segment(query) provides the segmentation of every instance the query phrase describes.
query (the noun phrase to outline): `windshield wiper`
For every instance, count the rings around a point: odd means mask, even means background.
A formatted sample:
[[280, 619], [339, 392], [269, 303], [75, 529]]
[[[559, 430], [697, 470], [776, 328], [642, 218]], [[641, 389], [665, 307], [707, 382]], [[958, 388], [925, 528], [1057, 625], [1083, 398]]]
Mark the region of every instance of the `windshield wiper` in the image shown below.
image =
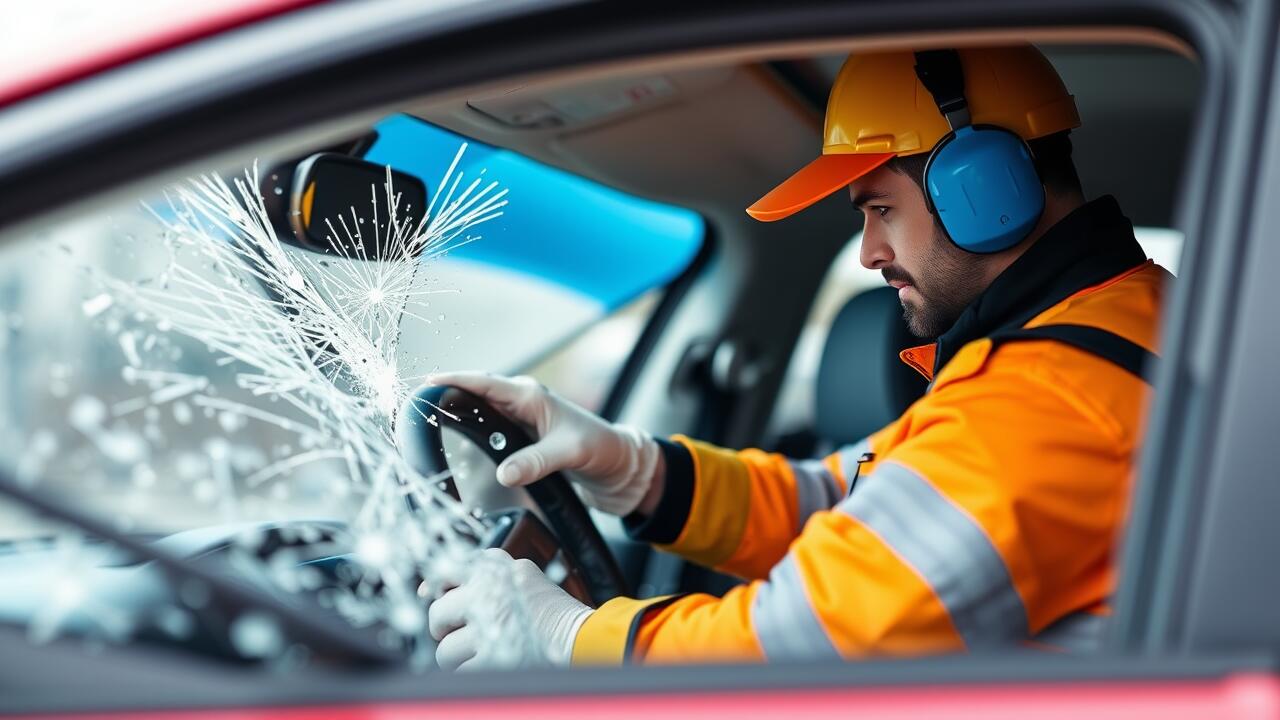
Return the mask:
[[247, 607], [266, 614], [276, 620], [286, 635], [305, 645], [314, 652], [340, 662], [361, 665], [384, 665], [405, 663], [405, 655], [385, 647], [376, 641], [372, 631], [358, 630], [314, 603], [311, 610], [330, 617], [327, 622], [254, 587], [243, 585], [185, 558], [117, 531], [110, 524], [55, 499], [47, 494], [24, 486], [5, 470], [0, 470], [0, 496], [5, 496], [42, 515], [71, 526], [125, 550], [144, 562], [150, 562], [163, 571], [175, 585], [192, 580], [202, 583], [208, 588], [210, 600], [225, 608]]

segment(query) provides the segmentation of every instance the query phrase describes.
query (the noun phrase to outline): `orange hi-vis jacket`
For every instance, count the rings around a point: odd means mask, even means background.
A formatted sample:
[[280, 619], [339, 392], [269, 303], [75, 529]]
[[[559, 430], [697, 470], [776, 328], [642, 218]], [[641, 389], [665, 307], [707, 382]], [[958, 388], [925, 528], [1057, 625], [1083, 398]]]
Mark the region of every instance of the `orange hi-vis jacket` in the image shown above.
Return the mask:
[[[661, 442], [667, 465], [666, 488], [654, 515], [624, 519], [631, 534], [691, 560], [751, 580], [718, 598], [701, 594], [640, 600], [616, 597], [594, 611], [576, 637], [574, 663], [656, 662], [853, 657], [943, 652], [1015, 644], [1076, 649], [1095, 640], [1116, 580], [1114, 549], [1124, 518], [1149, 388], [1131, 360], [1154, 353], [1165, 270], [1147, 260], [1114, 199], [1105, 197], [1085, 205], [1051, 228], [981, 295], [936, 344], [905, 350], [901, 357], [931, 380], [929, 391], [890, 426], [821, 460], [794, 460], [757, 450], [729, 451], [681, 437]], [[1128, 364], [1080, 344], [1036, 334], [1062, 327], [1107, 336], [1130, 354]]]

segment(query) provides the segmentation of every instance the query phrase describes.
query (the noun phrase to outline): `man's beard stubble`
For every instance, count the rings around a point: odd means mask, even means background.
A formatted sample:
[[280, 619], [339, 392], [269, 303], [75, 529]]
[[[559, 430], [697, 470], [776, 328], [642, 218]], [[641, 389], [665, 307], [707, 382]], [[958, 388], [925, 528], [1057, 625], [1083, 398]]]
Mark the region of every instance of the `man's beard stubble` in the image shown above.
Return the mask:
[[922, 268], [914, 277], [894, 267], [882, 269], [886, 281], [901, 280], [910, 283], [923, 299], [923, 303], [916, 301], [902, 301], [904, 318], [911, 333], [919, 338], [930, 339], [940, 336], [952, 327], [968, 305], [981, 294], [984, 284], [975, 257], [955, 246], [945, 235], [943, 230], [935, 224], [930, 250], [923, 259]]

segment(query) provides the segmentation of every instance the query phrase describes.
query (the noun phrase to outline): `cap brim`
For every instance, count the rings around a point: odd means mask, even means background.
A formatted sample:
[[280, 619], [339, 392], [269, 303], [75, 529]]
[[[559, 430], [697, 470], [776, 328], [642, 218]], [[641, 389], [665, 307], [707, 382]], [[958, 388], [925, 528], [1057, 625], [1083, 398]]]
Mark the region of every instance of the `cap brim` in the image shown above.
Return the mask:
[[896, 153], [859, 153], [855, 154], [833, 154], [820, 156], [779, 185], [745, 211], [755, 219], [766, 222], [780, 220], [808, 207], [892, 159]]

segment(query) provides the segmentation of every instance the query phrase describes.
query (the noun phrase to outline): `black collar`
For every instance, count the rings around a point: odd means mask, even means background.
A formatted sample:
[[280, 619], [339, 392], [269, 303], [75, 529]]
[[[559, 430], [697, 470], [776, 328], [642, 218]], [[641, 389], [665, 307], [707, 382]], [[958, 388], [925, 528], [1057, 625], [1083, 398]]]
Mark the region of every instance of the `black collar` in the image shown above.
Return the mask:
[[1132, 225], [1112, 196], [1104, 196], [1079, 207], [1050, 228], [965, 309], [954, 325], [937, 340], [933, 376], [966, 344], [1002, 329], [1021, 327], [1037, 315], [1083, 289], [1103, 282], [1144, 262], [1147, 256], [1135, 239]]

